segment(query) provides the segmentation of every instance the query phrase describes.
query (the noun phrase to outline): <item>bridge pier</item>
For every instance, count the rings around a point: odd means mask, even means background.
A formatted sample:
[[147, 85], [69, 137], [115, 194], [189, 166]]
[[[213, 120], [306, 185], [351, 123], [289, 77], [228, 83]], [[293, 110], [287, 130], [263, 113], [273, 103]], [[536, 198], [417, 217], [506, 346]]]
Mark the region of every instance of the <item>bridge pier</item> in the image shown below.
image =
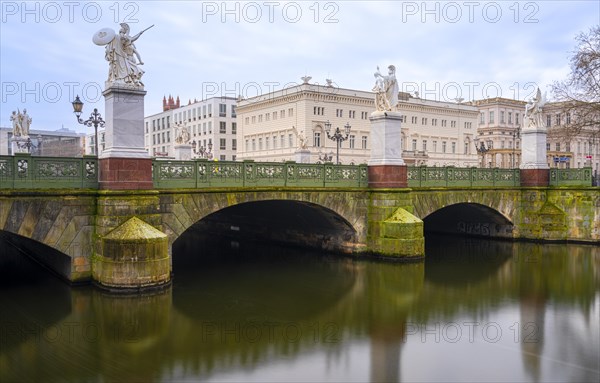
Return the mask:
[[416, 260], [424, 257], [424, 246], [423, 221], [412, 214], [413, 210], [409, 188], [395, 192], [389, 190], [380, 192], [375, 191], [371, 192], [368, 216], [367, 241], [367, 251], [377, 256], [400, 258], [408, 260]]

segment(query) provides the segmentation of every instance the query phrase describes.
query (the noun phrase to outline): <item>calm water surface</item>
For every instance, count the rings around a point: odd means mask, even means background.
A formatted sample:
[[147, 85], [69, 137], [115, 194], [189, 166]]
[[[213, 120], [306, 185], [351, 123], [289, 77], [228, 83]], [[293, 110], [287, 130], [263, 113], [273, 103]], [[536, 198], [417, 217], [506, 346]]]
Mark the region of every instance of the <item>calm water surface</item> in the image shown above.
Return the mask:
[[136, 296], [113, 296], [90, 286], [71, 288], [2, 243], [0, 266], [0, 382], [25, 381], [131, 381], [148, 382], [171, 381], [387, 381], [560, 382], [600, 381], [600, 248], [580, 245], [544, 245], [429, 236], [425, 263], [407, 264], [352, 260], [312, 251], [237, 242], [233, 240], [191, 234], [174, 246], [174, 278], [172, 287], [159, 293]]

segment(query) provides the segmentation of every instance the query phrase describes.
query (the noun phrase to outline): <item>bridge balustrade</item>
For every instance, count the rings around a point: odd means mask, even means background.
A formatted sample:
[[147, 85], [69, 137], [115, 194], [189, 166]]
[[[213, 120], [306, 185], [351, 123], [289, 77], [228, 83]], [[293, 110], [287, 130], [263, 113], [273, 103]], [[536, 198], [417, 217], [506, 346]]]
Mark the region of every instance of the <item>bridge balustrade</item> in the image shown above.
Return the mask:
[[38, 157], [18, 154], [14, 156], [0, 156], [0, 189], [36, 189], [55, 188], [98, 189], [98, 162], [96, 157], [81, 157], [77, 158], [59, 157]]
[[408, 167], [408, 186], [411, 187], [480, 187], [497, 187], [502, 186], [511, 187], [520, 186], [520, 169], [482, 168], [432, 167], [422, 166], [416, 167]]
[[197, 160], [193, 161], [173, 161], [155, 160], [153, 164], [154, 187], [159, 188], [194, 188], [217, 187], [368, 187], [367, 165], [302, 164], [293, 162], [277, 163], [270, 163], [247, 161], [242, 162]]
[[550, 186], [592, 186], [592, 167], [587, 167], [585, 168], [557, 169], [558, 168], [550, 169], [550, 175], [549, 182]]
[[[304, 164], [292, 162], [278, 163], [193, 160], [188, 161], [153, 160], [153, 175], [154, 187], [158, 189], [175, 188], [280, 187], [333, 187], [364, 188], [368, 187], [367, 165]], [[98, 188], [98, 159], [94, 156], [89, 156], [76, 158], [58, 157], [40, 157], [18, 154], [14, 156], [0, 156], [0, 189], [32, 189], [57, 188], [94, 189]], [[520, 170], [518, 169], [409, 166], [407, 170], [408, 187], [520, 187]], [[550, 169], [550, 186], [592, 186], [592, 168], [581, 168], [579, 169]]]

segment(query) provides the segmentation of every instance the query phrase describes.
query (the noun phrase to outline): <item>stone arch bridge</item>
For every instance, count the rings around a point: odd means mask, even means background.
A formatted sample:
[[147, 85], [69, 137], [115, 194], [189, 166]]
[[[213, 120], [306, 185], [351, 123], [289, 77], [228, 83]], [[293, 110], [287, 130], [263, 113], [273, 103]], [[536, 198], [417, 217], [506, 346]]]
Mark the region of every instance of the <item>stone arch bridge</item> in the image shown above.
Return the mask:
[[38, 260], [74, 283], [92, 280], [108, 288], [137, 288], [169, 282], [171, 271], [171, 246], [184, 232], [200, 222], [207, 227], [234, 231], [240, 234], [269, 236], [273, 240], [294, 241], [334, 251], [361, 256], [371, 255], [415, 259], [424, 256], [424, 229], [496, 237], [537, 240], [578, 241], [598, 244], [600, 240], [600, 196], [597, 188], [581, 187], [550, 188], [494, 187], [461, 187], [393, 189], [300, 187], [241, 187], [237, 188], [175, 189], [136, 191], [66, 190], [0, 190], [0, 235], [31, 253], [43, 255]]

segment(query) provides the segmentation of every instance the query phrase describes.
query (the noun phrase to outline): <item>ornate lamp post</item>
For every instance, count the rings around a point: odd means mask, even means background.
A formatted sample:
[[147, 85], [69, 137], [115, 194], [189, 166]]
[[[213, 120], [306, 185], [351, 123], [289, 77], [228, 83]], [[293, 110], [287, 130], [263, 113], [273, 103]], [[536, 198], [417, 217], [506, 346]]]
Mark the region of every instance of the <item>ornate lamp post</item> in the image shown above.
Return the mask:
[[99, 155], [98, 148], [98, 126], [104, 127], [105, 121], [101, 117], [101, 115], [95, 107], [89, 119], [84, 121], [80, 117], [82, 113], [83, 103], [77, 95], [75, 100], [72, 103], [74, 112], [77, 118], [78, 123], [82, 124], [88, 127], [94, 126], [95, 130], [95, 153], [97, 157]]
[[482, 157], [482, 168], [485, 168], [485, 153], [492, 149], [492, 144], [490, 143], [489, 142], [487, 148], [484, 141], [479, 139], [480, 138], [476, 138], [474, 139], [475, 147], [478, 153], [481, 153]]
[[205, 147], [201, 146], [194, 140], [192, 143], [192, 147], [194, 154], [199, 155], [201, 159], [202, 158], [208, 159], [212, 159], [213, 155], [211, 151], [212, 151], [212, 146], [213, 148], [212, 142], [209, 141], [207, 150]]
[[344, 127], [345, 131], [345, 136], [341, 131], [339, 127], [337, 127], [334, 133], [330, 135], [331, 129], [331, 124], [328, 120], [325, 124], [325, 128], [326, 132], [328, 138], [336, 142], [336, 164], [340, 165], [339, 158], [339, 150], [342, 142], [348, 139], [351, 127], [348, 122]]
[[520, 138], [520, 128], [518, 127], [512, 132], [513, 142], [513, 151], [512, 166], [513, 170], [515, 168], [516, 146], [516, 140]]

